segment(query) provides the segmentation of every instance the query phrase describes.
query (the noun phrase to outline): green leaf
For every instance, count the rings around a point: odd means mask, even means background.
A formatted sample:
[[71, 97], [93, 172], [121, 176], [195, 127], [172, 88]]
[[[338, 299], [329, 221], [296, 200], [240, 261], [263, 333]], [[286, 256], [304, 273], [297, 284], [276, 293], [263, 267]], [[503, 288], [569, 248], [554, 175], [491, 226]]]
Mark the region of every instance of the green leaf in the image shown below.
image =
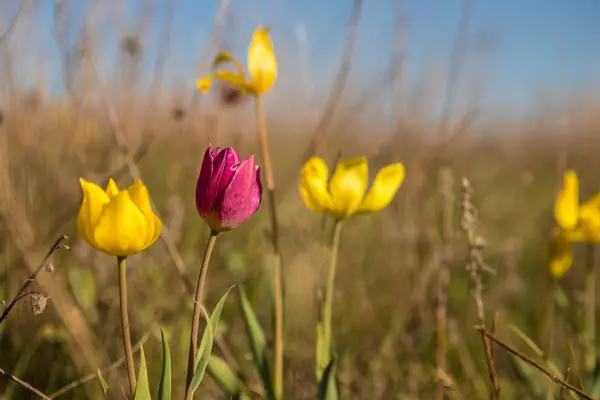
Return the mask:
[[210, 316], [203, 306], [199, 304], [202, 309], [207, 321], [206, 327], [202, 337], [195, 363], [194, 375], [193, 376], [188, 389], [192, 396], [201, 384], [208, 364], [211, 357], [214, 339], [214, 332], [217, 330], [219, 321], [226, 298], [229, 293], [234, 286], [232, 286], [225, 292], [215, 307], [212, 316]]
[[[540, 379], [545, 379], [540, 377], [534, 372], [531, 371], [532, 367], [521, 360], [512, 360], [515, 368], [519, 369], [519, 374], [523, 377], [523, 381], [527, 383], [531, 393], [543, 398], [542, 389], [544, 385]], [[545, 365], [551, 372], [557, 376], [562, 376], [563, 372], [549, 359], [546, 356], [543, 350], [539, 347], [535, 341], [519, 328], [513, 324], [509, 324], [509, 328], [539, 357], [543, 359]], [[573, 399], [579, 398], [570, 391], [569, 392]], [[562, 390], [559, 386], [557, 390]]]
[[318, 291], [319, 313], [319, 318], [316, 327], [316, 381], [321, 382], [324, 372], [331, 361], [330, 345], [328, 342], [324, 332], [323, 305], [323, 299], [322, 292]]
[[319, 383], [319, 400], [339, 400], [339, 386], [335, 375], [336, 367], [336, 361], [333, 357], [332, 359], [324, 370], [322, 378]]
[[161, 326], [161, 331], [163, 354], [163, 362], [161, 375], [161, 379], [159, 389], [159, 400], [171, 400], [172, 391], [171, 386], [171, 360], [170, 351], [166, 334], [163, 328]]
[[274, 390], [272, 382], [268, 360], [268, 350], [265, 335], [248, 299], [244, 288], [240, 286], [239, 293], [240, 305], [248, 338], [250, 342], [250, 346], [255, 364], [263, 382], [268, 399], [275, 399]]
[[[266, 286], [267, 287], [270, 311], [271, 319], [271, 328], [274, 333], [276, 329], [276, 316], [275, 297], [277, 294], [275, 288], [274, 274], [273, 271], [274, 267], [274, 263], [270, 262], [266, 271], [267, 273], [263, 275]], [[282, 325], [284, 345], [285, 345], [286, 317], [285, 308], [283, 306], [282, 315]], [[282, 305], [285, 304], [286, 293], [285, 292], [285, 285], [282, 285], [281, 292], [282, 297], [280, 300]], [[285, 282], [285, 277], [280, 277], [281, 282]], [[284, 273], [282, 269], [281, 274]]]
[[232, 370], [225, 360], [217, 356], [213, 355], [210, 359], [207, 368], [209, 374], [226, 393], [232, 396], [240, 395], [244, 388], [244, 384]]
[[100, 369], [98, 367], [97, 374], [99, 379], [103, 390], [103, 392], [106, 396], [106, 392], [107, 393], [109, 388], [104, 378]]
[[98, 314], [96, 306], [96, 283], [94, 275], [90, 269], [80, 268], [68, 268], [68, 281], [72, 292], [77, 302], [83, 309], [87, 317], [92, 323], [98, 320]]
[[134, 397], [134, 400], [151, 400], [151, 398], [147, 373], [147, 369], [143, 347], [144, 346], [140, 345], [140, 364], [139, 368], [137, 384]]
[[562, 374], [561, 370], [550, 360], [546, 356], [543, 350], [537, 345], [533, 339], [532, 339], [525, 333], [516, 326], [510, 323], [509, 327], [512, 331], [520, 337], [520, 339], [524, 341], [532, 351], [534, 351], [538, 356], [542, 358], [549, 369], [557, 376], [561, 376]]
[[545, 378], [539, 376], [536, 371], [534, 371], [532, 367], [520, 359], [515, 357], [509, 357], [508, 359], [510, 364], [513, 368], [518, 378], [518, 382], [522, 384], [528, 392], [531, 399], [544, 399], [545, 395], [544, 390], [548, 385], [540, 380]]

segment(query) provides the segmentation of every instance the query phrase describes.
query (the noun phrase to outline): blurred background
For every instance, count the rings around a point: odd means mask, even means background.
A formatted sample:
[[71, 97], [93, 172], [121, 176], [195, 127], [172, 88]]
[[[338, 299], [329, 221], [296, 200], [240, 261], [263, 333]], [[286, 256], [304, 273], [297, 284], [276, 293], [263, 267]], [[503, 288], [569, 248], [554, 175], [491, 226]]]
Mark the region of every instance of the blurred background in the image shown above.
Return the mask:
[[[194, 208], [195, 183], [206, 146], [235, 146], [243, 156], [260, 153], [252, 100], [223, 85], [203, 96], [194, 86], [197, 79], [209, 73], [216, 52], [227, 49], [245, 64], [247, 47], [256, 25], [269, 25], [281, 68], [276, 86], [265, 97], [268, 128], [274, 160], [287, 298], [285, 384], [290, 399], [315, 399], [314, 373], [316, 292], [323, 284], [329, 257], [330, 224], [304, 207], [297, 189], [300, 167], [313, 153], [323, 157], [332, 168], [336, 159], [364, 155], [369, 158], [371, 177], [381, 166], [398, 161], [405, 163], [408, 176], [391, 205], [381, 213], [349, 220], [343, 232], [334, 307], [334, 327], [342, 394], [345, 399], [432, 399], [441, 385], [451, 399], [488, 398], [484, 356], [467, 267], [469, 248], [461, 221], [463, 198], [461, 178], [469, 179], [477, 214], [477, 232], [485, 241], [484, 301], [489, 324], [495, 315], [497, 335], [536, 359], [550, 360], [574, 382], [584, 381], [578, 367], [584, 350], [579, 339], [583, 283], [583, 249], [576, 247], [573, 267], [559, 283], [549, 277], [546, 254], [553, 223], [552, 205], [565, 168], [575, 168], [581, 179], [582, 199], [600, 190], [597, 162], [600, 139], [600, 3], [592, 0], [569, 2], [466, 0], [243, 0], [200, 1], [186, 0], [0, 0], [0, 300], [10, 301], [59, 234], [67, 234], [71, 252], [59, 251], [53, 256], [54, 272], [42, 271], [34, 287], [50, 298], [43, 314], [33, 315], [29, 300], [21, 301], [0, 326], [0, 367], [52, 396], [72, 381], [91, 376], [57, 398], [82, 399], [99, 397], [96, 369], [110, 366], [122, 356], [116, 268], [112, 258], [91, 249], [77, 234], [76, 219], [81, 199], [78, 177], [105, 185], [111, 175], [123, 187], [141, 175], [168, 231], [150, 250], [129, 259], [129, 299], [133, 343], [143, 340], [153, 385], [159, 379], [161, 356], [159, 325], [164, 327], [170, 340], [177, 397], [182, 395], [191, 320], [189, 284], [195, 282], [208, 230]], [[270, 259], [268, 211], [263, 207], [248, 223], [219, 239], [209, 271], [207, 301], [210, 308], [230, 284], [246, 283], [255, 309], [271, 341], [268, 292]], [[496, 349], [496, 365], [506, 399], [560, 398], [560, 387]], [[230, 295], [221, 322], [222, 337], [251, 381], [254, 373], [236, 301]], [[128, 384], [123, 364], [104, 371], [113, 398], [124, 398], [120, 388]], [[1, 378], [2, 399], [34, 398], [14, 382]], [[201, 387], [201, 399], [227, 398], [208, 376]], [[445, 327], [445, 366], [438, 355], [440, 324]]]

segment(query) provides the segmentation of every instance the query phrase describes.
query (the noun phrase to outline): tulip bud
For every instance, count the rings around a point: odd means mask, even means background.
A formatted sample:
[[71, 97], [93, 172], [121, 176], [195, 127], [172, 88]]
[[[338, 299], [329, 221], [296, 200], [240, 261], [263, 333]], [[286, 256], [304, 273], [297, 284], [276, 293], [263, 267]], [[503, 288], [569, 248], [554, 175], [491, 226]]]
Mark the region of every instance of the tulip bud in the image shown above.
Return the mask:
[[218, 147], [214, 149], [210, 146], [205, 153], [196, 188], [196, 205], [199, 214], [213, 231], [220, 232], [231, 230], [239, 226], [258, 210], [262, 196], [262, 188], [260, 180], [260, 168], [255, 164], [253, 155], [241, 161], [238, 154], [233, 148], [222, 149]]

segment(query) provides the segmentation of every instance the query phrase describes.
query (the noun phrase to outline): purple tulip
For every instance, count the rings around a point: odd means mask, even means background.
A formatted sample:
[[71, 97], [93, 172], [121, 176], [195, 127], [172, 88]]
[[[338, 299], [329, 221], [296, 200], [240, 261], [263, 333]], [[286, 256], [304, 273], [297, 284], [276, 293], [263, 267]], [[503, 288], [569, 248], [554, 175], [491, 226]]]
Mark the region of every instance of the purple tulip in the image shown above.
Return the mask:
[[221, 149], [217, 146], [214, 150], [210, 145], [205, 153], [196, 188], [196, 205], [199, 214], [213, 231], [222, 232], [237, 228], [246, 220], [257, 211], [260, 205], [262, 196], [262, 187], [260, 179], [260, 168], [255, 165], [254, 156], [249, 157], [241, 161], [237, 152], [232, 148]]

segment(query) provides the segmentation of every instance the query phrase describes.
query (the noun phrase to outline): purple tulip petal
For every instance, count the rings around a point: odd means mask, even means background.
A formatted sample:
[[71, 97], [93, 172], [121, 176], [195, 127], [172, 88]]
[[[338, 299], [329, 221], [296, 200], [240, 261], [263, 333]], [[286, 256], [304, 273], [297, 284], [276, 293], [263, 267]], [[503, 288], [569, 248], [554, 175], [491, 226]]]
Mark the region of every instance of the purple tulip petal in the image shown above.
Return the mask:
[[238, 167], [240, 160], [238, 153], [232, 148], [228, 148], [225, 152], [223, 163], [224, 163], [221, 177], [219, 179], [219, 184], [217, 193], [217, 198], [220, 200], [223, 196], [223, 194], [231, 181]]
[[196, 189], [196, 203], [199, 214], [204, 217], [216, 208], [216, 205], [221, 203], [225, 189], [229, 184], [235, 173], [235, 167], [239, 162], [239, 156], [235, 150], [231, 148], [227, 148], [223, 149], [219, 147], [213, 149], [209, 145], [204, 157]]
[[206, 151], [203, 160], [196, 188], [196, 205], [198, 212], [203, 217], [209, 209], [209, 205], [213, 203], [213, 199], [211, 199], [211, 194], [209, 190], [212, 178], [213, 170], [213, 159], [211, 146], [209, 146]]
[[252, 188], [251, 195], [252, 200], [253, 199], [257, 199], [255, 201], [256, 204], [253, 212], [251, 213], [255, 213], [259, 208], [262, 202], [262, 194], [263, 190], [261, 181], [260, 176], [260, 167], [256, 165], [256, 179]]
[[257, 211], [261, 201], [261, 195], [262, 189], [255, 165], [254, 157], [252, 156], [242, 161], [238, 167], [228, 187], [226, 188], [219, 212], [221, 224], [230, 229], [236, 228]]
[[214, 159], [218, 154], [224, 150], [224, 149], [221, 148], [217, 146], [211, 152], [212, 159], [214, 160]]
[[236, 151], [231, 148], [226, 148], [217, 155], [213, 162], [213, 168], [210, 186], [212, 201], [208, 208], [213, 209], [219, 204], [221, 203], [225, 190], [231, 181], [235, 173], [235, 167], [239, 162], [239, 157]]

